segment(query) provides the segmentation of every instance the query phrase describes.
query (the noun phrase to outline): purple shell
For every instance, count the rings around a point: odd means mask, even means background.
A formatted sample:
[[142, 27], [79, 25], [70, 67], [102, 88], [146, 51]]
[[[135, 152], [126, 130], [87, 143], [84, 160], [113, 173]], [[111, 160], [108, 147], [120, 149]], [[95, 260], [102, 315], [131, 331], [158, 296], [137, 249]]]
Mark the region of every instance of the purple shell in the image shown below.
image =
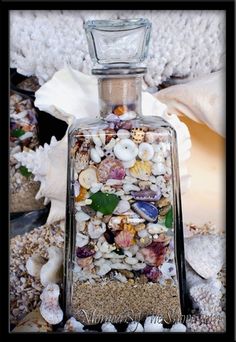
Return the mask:
[[144, 201], [158, 201], [161, 197], [161, 192], [159, 188], [158, 189], [157, 191], [148, 190], [134, 191], [131, 192], [131, 195], [134, 199]]
[[86, 245], [88, 246], [81, 247], [77, 247], [76, 252], [76, 256], [79, 258], [86, 258], [91, 256], [95, 254], [96, 252], [93, 248], [92, 246]]
[[145, 274], [148, 279], [154, 282], [156, 282], [161, 275], [162, 274], [160, 270], [156, 267], [151, 266], [147, 265], [143, 270], [142, 273]]

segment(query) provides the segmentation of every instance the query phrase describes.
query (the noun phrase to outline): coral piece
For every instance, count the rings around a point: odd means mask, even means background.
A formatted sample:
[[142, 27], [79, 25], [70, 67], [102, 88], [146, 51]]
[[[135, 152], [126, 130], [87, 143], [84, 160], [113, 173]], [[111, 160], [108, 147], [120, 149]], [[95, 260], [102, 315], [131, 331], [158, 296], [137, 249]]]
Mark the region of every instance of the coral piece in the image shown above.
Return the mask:
[[201, 315], [194, 315], [187, 319], [186, 322], [187, 328], [192, 332], [224, 332], [226, 329], [226, 317], [224, 312], [220, 312], [209, 316]]
[[220, 289], [221, 287], [220, 288], [221, 283], [215, 280], [205, 283], [201, 283], [197, 284], [190, 288], [190, 295], [193, 301], [193, 303], [199, 310], [201, 315], [206, 315], [211, 316], [209, 315], [220, 313], [218, 312], [222, 311], [221, 306], [221, 302], [222, 293]]
[[26, 265], [27, 272], [32, 276], [38, 278], [40, 277], [40, 272], [42, 267], [46, 262], [46, 260], [44, 258], [37, 254], [34, 254], [27, 260]]
[[40, 296], [40, 298], [42, 302], [40, 306], [40, 312], [43, 318], [50, 324], [54, 325], [58, 324], [62, 321], [63, 317], [63, 312], [60, 307], [59, 304], [58, 300], [60, 292], [59, 287], [57, 284], [52, 284], [52, 283], [47, 285]]
[[40, 280], [43, 286], [46, 286], [51, 283], [56, 283], [54, 284], [61, 282], [62, 278], [62, 272], [63, 254], [63, 250], [60, 248], [53, 246], [52, 246], [48, 248], [48, 254], [49, 258], [48, 262], [44, 265], [42, 267], [40, 271]]

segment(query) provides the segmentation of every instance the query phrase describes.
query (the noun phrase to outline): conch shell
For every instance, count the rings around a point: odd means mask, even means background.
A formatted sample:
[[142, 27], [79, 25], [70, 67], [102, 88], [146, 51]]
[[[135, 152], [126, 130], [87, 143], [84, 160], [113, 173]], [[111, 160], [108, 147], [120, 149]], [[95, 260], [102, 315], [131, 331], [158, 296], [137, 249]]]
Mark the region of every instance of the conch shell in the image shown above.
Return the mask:
[[[94, 119], [99, 116], [99, 109], [97, 93], [97, 82], [96, 78], [70, 68], [64, 68], [54, 74], [53, 78], [42, 86], [36, 93], [35, 105], [41, 110], [45, 111], [58, 118], [67, 122], [70, 127], [75, 119], [90, 117], [94, 114]], [[17, 153], [13, 156], [31, 171], [35, 176], [35, 180], [39, 180], [41, 183], [37, 198], [45, 197], [45, 202], [51, 201], [51, 207], [47, 222], [48, 224], [65, 218], [66, 185], [67, 155], [67, 131], [65, 136], [61, 141], [57, 141], [53, 136], [50, 145], [46, 144], [35, 151]], [[179, 120], [177, 116], [167, 114], [167, 107], [148, 92], [143, 92], [143, 115], [157, 115], [162, 117], [170, 123], [177, 131], [180, 167], [180, 173], [182, 184], [182, 192], [186, 191], [189, 186], [190, 177], [185, 166], [185, 162], [190, 156], [191, 141], [189, 132], [187, 126]]]

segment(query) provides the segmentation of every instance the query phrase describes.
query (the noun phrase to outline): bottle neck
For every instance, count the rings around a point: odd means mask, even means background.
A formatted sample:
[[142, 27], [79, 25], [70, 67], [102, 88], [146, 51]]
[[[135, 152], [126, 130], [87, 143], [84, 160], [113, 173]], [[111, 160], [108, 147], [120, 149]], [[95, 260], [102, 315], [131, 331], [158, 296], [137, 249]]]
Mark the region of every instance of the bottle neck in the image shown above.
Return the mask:
[[142, 80], [142, 74], [137, 75], [105, 75], [99, 76], [98, 81], [99, 100], [100, 106], [100, 113], [101, 117], [106, 118], [106, 116], [113, 112], [116, 107], [121, 106], [121, 111], [123, 107], [123, 109], [127, 111], [135, 111], [138, 116], [142, 115], [141, 105], [142, 106], [141, 100]]

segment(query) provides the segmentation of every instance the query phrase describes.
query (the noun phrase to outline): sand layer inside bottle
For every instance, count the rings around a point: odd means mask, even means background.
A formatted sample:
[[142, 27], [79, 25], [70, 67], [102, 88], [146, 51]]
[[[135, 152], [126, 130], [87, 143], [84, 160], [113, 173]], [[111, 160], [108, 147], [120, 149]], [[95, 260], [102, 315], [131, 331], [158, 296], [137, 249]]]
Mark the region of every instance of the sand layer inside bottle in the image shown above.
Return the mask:
[[71, 149], [74, 168], [74, 219], [76, 227], [76, 234], [74, 244], [71, 310], [74, 317], [89, 324], [96, 320], [105, 321], [107, 315], [113, 313], [109, 321], [116, 322], [120, 320], [142, 318], [148, 315], [155, 314], [165, 317], [180, 313], [178, 286], [175, 261], [173, 206], [171, 139], [170, 132], [167, 128], [147, 127], [134, 118], [136, 114], [126, 106], [115, 106], [111, 118], [102, 128], [94, 129], [79, 129], [74, 134], [74, 143]]

